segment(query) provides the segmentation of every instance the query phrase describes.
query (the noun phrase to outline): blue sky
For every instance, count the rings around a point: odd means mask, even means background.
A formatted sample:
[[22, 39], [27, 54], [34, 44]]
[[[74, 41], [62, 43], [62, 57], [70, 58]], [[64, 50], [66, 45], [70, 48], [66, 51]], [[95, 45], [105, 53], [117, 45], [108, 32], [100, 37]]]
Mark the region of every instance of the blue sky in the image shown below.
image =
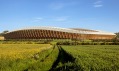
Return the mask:
[[13, 30], [27, 27], [31, 27], [36, 26], [36, 27], [41, 26], [51, 26], [55, 27], [72, 28], [85, 28], [90, 29], [107, 31], [112, 32], [119, 32], [119, 0], [0, 0], [0, 32], [4, 31], [5, 30], [9, 30], [9, 31]]

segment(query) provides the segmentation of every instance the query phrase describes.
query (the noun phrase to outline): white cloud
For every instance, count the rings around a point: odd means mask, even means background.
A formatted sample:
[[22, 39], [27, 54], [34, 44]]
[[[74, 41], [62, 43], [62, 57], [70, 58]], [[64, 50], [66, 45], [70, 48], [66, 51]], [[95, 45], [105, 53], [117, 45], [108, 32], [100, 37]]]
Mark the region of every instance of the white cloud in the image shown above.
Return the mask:
[[97, 8], [98, 7], [102, 7], [103, 6], [102, 1], [98, 1], [94, 2], [94, 5], [93, 6]]
[[56, 17], [44, 18], [46, 19], [39, 17], [40, 18], [35, 18], [34, 17], [33, 22], [41, 22], [48, 21], [61, 22], [67, 22], [69, 18], [69, 16], [61, 16], [60, 17]]
[[57, 10], [61, 9], [65, 7], [76, 5], [79, 3], [77, 2], [56, 2], [52, 3], [48, 6], [52, 9]]
[[94, 5], [94, 7], [102, 7], [104, 5]]
[[44, 18], [38, 17], [40, 18], [36, 18], [36, 20], [42, 20]]
[[37, 18], [36, 19], [35, 17], [34, 22], [38, 22], [43, 20], [43, 18], [39, 17]]
[[98, 4], [102, 3], [102, 1], [97, 1], [93, 4]]
[[64, 16], [62, 17], [56, 17], [55, 21], [62, 22], [67, 21], [69, 17], [70, 16]]

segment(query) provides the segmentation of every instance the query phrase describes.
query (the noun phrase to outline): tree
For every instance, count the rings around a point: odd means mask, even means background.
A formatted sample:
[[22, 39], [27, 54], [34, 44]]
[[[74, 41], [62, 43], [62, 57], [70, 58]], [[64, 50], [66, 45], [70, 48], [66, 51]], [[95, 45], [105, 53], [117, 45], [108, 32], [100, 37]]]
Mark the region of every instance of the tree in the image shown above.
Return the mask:
[[115, 37], [119, 38], [119, 32], [115, 33], [117, 36]]
[[116, 32], [118, 33], [114, 33], [116, 34], [116, 38], [113, 39], [114, 42], [119, 42], [119, 32]]
[[8, 32], [10, 31], [6, 30], [4, 31], [1, 33], [0, 32], [0, 36], [2, 36]]

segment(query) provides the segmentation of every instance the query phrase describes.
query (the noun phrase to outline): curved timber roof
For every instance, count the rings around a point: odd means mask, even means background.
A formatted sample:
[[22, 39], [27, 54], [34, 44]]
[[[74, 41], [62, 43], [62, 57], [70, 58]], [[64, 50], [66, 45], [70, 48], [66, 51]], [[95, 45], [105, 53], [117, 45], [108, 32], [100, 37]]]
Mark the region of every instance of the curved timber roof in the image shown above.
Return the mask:
[[[13, 31], [10, 32], [12, 32], [24, 30], [47, 30], [58, 31], [71, 33], [84, 34], [91, 34], [104, 35], [116, 35], [113, 33], [107, 32], [95, 30], [82, 29], [78, 28], [66, 28], [52, 27], [28, 27], [30, 28], [25, 28]], [[9, 31], [8, 33], [10, 33]]]

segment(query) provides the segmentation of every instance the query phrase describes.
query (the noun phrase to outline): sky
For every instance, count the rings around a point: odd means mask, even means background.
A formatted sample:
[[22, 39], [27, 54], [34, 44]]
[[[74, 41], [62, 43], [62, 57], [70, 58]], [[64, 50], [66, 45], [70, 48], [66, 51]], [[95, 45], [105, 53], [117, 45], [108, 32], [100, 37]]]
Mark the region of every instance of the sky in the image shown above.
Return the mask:
[[114, 32], [119, 32], [119, 0], [0, 0], [0, 32], [4, 32], [2, 31], [8, 30], [10, 31], [22, 28], [30, 27], [47, 26], [57, 27], [68, 28], [83, 28], [95, 30], [99, 30], [111, 32], [116, 33]]

